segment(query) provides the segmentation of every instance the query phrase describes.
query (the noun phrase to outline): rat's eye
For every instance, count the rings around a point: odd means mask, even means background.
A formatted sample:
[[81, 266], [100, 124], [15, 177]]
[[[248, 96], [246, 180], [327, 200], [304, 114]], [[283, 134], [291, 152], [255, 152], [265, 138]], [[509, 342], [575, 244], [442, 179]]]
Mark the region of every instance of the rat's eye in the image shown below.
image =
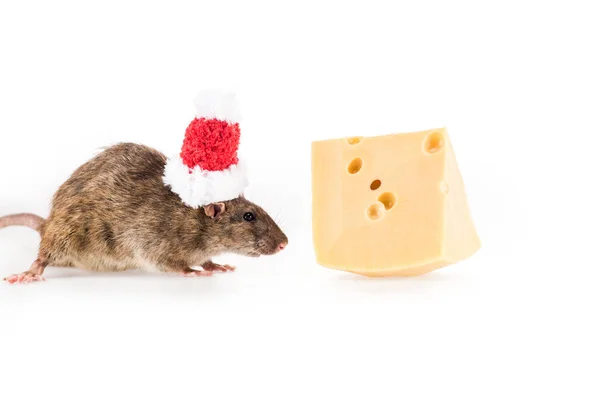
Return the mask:
[[250, 212], [246, 212], [243, 216], [244, 220], [250, 222], [255, 220], [255, 216], [254, 214]]

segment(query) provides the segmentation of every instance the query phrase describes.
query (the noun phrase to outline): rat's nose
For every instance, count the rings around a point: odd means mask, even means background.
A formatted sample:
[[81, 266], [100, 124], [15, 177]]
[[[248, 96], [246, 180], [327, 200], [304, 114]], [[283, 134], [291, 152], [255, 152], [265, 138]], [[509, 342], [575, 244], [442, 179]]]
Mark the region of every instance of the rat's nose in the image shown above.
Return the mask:
[[278, 251], [282, 251], [287, 245], [287, 240], [286, 242], [282, 242], [278, 247]]

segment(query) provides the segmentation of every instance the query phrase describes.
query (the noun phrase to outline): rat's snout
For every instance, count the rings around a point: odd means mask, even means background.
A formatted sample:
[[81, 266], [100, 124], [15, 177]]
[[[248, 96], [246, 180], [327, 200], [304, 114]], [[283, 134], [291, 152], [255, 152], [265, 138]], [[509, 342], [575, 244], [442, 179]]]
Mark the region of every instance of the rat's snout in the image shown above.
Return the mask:
[[250, 252], [253, 253], [263, 255], [272, 255], [276, 254], [280, 252], [287, 247], [288, 243], [287, 237], [286, 239], [285, 235], [283, 239], [280, 238], [275, 240], [269, 240], [269, 241], [262, 239], [257, 241], [256, 248], [257, 252]]

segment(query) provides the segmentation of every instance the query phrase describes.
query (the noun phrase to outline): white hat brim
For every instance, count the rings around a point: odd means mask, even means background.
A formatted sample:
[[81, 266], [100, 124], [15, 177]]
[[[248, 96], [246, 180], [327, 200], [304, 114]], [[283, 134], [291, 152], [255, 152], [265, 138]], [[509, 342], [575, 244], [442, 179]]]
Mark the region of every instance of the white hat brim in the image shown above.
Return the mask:
[[173, 192], [177, 194], [186, 205], [195, 208], [217, 202], [221, 202], [231, 200], [240, 196], [248, 184], [247, 172], [245, 164], [242, 160], [226, 169], [221, 171], [206, 171], [197, 166], [190, 170], [190, 168], [184, 164], [180, 156], [176, 155], [168, 159], [165, 167], [163, 179], [165, 185], [169, 186]]

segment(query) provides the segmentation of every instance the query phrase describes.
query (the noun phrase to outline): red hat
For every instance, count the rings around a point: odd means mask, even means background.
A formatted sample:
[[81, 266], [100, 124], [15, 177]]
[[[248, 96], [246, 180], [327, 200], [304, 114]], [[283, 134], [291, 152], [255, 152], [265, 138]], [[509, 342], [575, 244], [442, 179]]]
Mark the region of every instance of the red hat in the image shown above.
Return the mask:
[[245, 167], [237, 155], [240, 136], [240, 114], [234, 93], [220, 92], [211, 90], [202, 92], [195, 98], [196, 112], [196, 117], [187, 127], [181, 152], [167, 161], [164, 174], [164, 183], [169, 186], [173, 192], [177, 194], [185, 204], [191, 207], [198, 207], [217, 202], [230, 200], [240, 196], [248, 183]]

